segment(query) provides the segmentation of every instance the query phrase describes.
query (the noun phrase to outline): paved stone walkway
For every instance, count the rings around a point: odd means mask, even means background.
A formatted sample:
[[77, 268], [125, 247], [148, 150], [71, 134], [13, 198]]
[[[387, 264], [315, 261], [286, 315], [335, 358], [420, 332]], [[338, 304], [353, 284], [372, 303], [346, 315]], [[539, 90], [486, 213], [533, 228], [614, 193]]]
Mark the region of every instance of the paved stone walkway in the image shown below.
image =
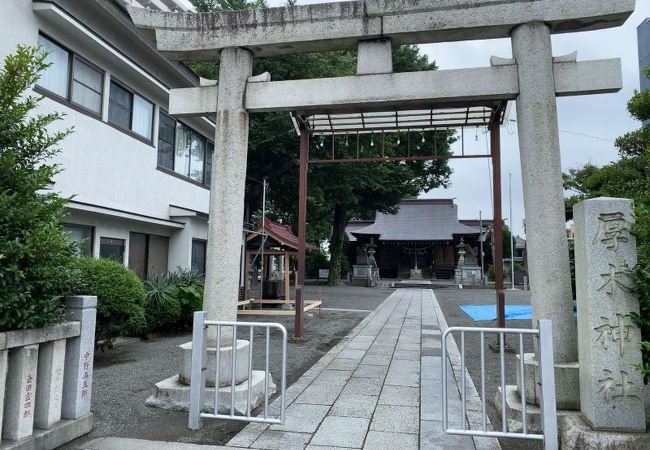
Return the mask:
[[[229, 442], [228, 447], [293, 450], [335, 448], [366, 449], [499, 449], [497, 440], [447, 435], [442, 432], [441, 374], [441, 333], [447, 326], [432, 290], [422, 289], [398, 289], [344, 339], [287, 390], [286, 425], [250, 424]], [[457, 349], [450, 341], [449, 369], [448, 374], [450, 426], [461, 426], [461, 408], [458, 383], [453, 374], [460, 375], [460, 361]], [[466, 373], [468, 388], [468, 423], [480, 422], [480, 401], [469, 377]], [[279, 401], [272, 406], [277, 410]]]
[[[232, 450], [245, 448], [290, 450], [345, 449], [466, 449], [489, 450], [501, 448], [495, 439], [448, 435], [442, 432], [441, 367], [441, 334], [448, 326], [431, 289], [398, 289], [287, 390], [286, 422], [284, 426], [251, 423], [223, 447], [202, 446], [176, 443], [161, 443], [113, 438], [98, 439], [84, 448], [105, 449], [141, 448], [146, 450], [207, 448]], [[480, 421], [480, 400], [468, 373], [460, 372], [460, 356], [454, 342], [450, 338], [448, 352], [449, 425], [459, 427], [464, 419], [469, 426], [477, 428]], [[462, 418], [459, 388], [461, 376], [465, 376], [468, 388], [466, 417]], [[274, 414], [278, 414], [280, 403], [278, 398], [269, 408]]]

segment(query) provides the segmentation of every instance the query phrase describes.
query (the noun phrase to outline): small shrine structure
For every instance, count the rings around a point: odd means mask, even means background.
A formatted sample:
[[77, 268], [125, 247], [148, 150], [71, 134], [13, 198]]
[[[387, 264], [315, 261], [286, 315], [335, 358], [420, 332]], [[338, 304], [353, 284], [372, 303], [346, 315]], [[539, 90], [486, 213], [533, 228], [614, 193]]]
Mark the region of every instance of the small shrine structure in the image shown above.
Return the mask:
[[[264, 217], [257, 225], [254, 231], [250, 232], [246, 239], [246, 247], [244, 263], [245, 270], [243, 299], [239, 303], [238, 315], [295, 315], [295, 300], [291, 301], [291, 259], [296, 257], [299, 246], [299, 239], [293, 232], [290, 225], [278, 223]], [[305, 300], [305, 310], [313, 309], [321, 305], [321, 300]], [[272, 309], [263, 309], [264, 306], [276, 306]], [[247, 308], [250, 304], [254, 307]], [[255, 310], [254, 306], [260, 307]], [[307, 245], [310, 249], [314, 247]]]

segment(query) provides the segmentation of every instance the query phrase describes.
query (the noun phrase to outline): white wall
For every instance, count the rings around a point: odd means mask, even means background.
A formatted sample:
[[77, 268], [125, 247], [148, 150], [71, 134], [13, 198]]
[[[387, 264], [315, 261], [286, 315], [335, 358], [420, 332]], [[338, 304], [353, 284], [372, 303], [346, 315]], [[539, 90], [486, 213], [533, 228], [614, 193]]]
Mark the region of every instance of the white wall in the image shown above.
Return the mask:
[[36, 42], [38, 31], [37, 21], [32, 12], [32, 0], [10, 0], [2, 2], [0, 18], [0, 58], [3, 60], [9, 54], [14, 52], [18, 44], [33, 44]]
[[[47, 98], [42, 101], [39, 111], [44, 113], [57, 111], [66, 113], [64, 120], [56, 124], [52, 129], [63, 129], [74, 126], [75, 130], [61, 145], [63, 152], [55, 159], [65, 170], [55, 178], [55, 190], [65, 195], [75, 195], [78, 201], [169, 219], [169, 204], [207, 213], [209, 206], [209, 190], [157, 170], [157, 141], [157, 120], [155, 121], [154, 146], [149, 145], [101, 121], [70, 108], [59, 102]], [[142, 93], [163, 108], [167, 107], [168, 98], [155, 95], [161, 91], [154, 86], [136, 82], [142, 79], [134, 76], [134, 70], [126, 65], [108, 67], [104, 59], [98, 55], [89, 54], [83, 42], [75, 41], [69, 30], [52, 29], [38, 21], [33, 13], [31, 0], [11, 0], [2, 4], [3, 12], [0, 16], [0, 55], [4, 56], [14, 51], [17, 44], [35, 45], [40, 29], [72, 50], [106, 70], [106, 77], [117, 73], [120, 80], [127, 83], [138, 93]], [[204, 121], [195, 121], [192, 125], [205, 135], [212, 138], [211, 131]], [[106, 101], [108, 92], [103, 93]]]
[[[54, 190], [65, 196], [74, 196], [75, 201], [168, 220], [170, 204], [207, 214], [209, 207], [209, 190], [163, 172], [157, 169], [157, 114], [159, 107], [167, 109], [168, 97], [160, 83], [149, 82], [128, 63], [115, 64], [116, 58], [94, 51], [95, 46], [72, 26], [61, 29], [40, 21], [32, 10], [32, 0], [4, 0], [0, 17], [0, 58], [14, 52], [18, 44], [36, 45], [39, 29], [70, 49], [106, 71], [104, 99], [103, 121], [80, 112], [50, 98], [45, 98], [40, 105], [38, 113], [63, 112], [66, 116], [52, 127], [52, 131], [65, 129], [74, 126], [74, 132], [61, 143], [62, 152], [54, 159], [64, 169], [54, 180]], [[185, 229], [181, 230], [103, 215], [74, 212], [66, 221], [95, 226], [94, 256], [99, 254], [99, 237], [108, 237], [126, 239], [125, 264], [128, 264], [128, 240], [130, 231], [170, 236], [168, 267], [173, 270], [178, 266], [190, 267], [191, 243], [193, 238], [207, 239], [207, 220], [201, 217], [189, 219]], [[156, 103], [153, 145], [149, 145], [117, 129], [106, 123], [108, 103], [108, 79], [112, 74], [140, 94]], [[213, 139], [214, 127], [202, 119], [191, 119], [187, 123], [208, 138]], [[181, 80], [181, 75], [172, 76], [166, 66], [167, 73], [152, 74], [156, 79]], [[93, 5], [74, 4], [88, 9], [79, 10], [87, 15]], [[110, 39], [111, 24], [106, 24], [106, 37]], [[123, 53], [135, 52], [133, 48], [122, 48]], [[149, 61], [156, 58], [145, 54]], [[103, 32], [95, 27], [94, 32]]]

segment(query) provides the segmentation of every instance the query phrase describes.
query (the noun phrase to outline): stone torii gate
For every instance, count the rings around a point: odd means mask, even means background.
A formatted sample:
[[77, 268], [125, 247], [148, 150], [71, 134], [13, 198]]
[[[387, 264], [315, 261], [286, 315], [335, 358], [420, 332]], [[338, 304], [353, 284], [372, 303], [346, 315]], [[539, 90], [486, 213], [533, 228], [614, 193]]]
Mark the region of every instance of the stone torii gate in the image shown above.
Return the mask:
[[[566, 236], [556, 104], [556, 96], [580, 95], [619, 91], [621, 87], [621, 65], [618, 59], [577, 62], [574, 54], [555, 59], [552, 54], [551, 35], [621, 26], [634, 10], [635, 0], [363, 0], [355, 1], [217, 13], [177, 13], [128, 8], [135, 25], [154, 32], [158, 50], [175, 60], [220, 60], [219, 83], [195, 88], [171, 89], [170, 108], [171, 115], [217, 115], [204, 306], [210, 319], [236, 320], [239, 283], [240, 252], [249, 120], [249, 113], [273, 111], [320, 111], [335, 112], [414, 108], [423, 104], [453, 105], [490, 100], [516, 100], [525, 205], [533, 318], [553, 320], [554, 348], [558, 374], [558, 407], [579, 408], [576, 321], [574, 317]], [[394, 45], [444, 42], [496, 38], [511, 38], [514, 60], [495, 60], [491, 67], [406, 73], [360, 71], [358, 76], [274, 82], [267, 76], [251, 77], [253, 57], [358, 48], [360, 69], [365, 64], [381, 66], [387, 55], [376, 44], [379, 40]], [[534, 371], [535, 357], [526, 362]]]

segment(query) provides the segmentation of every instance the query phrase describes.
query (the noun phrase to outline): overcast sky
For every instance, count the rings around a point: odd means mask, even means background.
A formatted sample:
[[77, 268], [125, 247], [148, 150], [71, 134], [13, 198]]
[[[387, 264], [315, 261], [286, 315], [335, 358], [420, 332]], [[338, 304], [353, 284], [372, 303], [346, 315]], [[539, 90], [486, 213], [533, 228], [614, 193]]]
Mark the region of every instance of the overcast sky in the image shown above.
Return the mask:
[[[588, 162], [601, 165], [617, 159], [614, 138], [639, 127], [640, 123], [630, 118], [625, 105], [635, 89], [639, 89], [639, 72], [636, 28], [645, 18], [650, 17], [650, 1], [637, 0], [637, 10], [622, 27], [597, 31], [557, 35], [553, 36], [553, 52], [556, 56], [578, 51], [578, 61], [621, 57], [623, 72], [623, 89], [619, 93], [577, 97], [558, 98], [558, 109], [563, 171], [581, 166]], [[423, 195], [428, 198], [456, 198], [460, 218], [478, 218], [479, 210], [483, 211], [483, 218], [492, 218], [492, 204], [490, 186], [489, 159], [451, 160], [450, 164], [454, 171], [451, 188], [435, 190]], [[421, 45], [422, 51], [438, 64], [439, 70], [487, 66], [491, 55], [512, 57], [510, 39], [498, 40], [472, 41], [456, 43]], [[512, 173], [512, 192], [513, 226], [516, 233], [523, 234], [524, 210], [516, 122], [502, 128], [503, 217], [509, 217], [508, 173]], [[475, 131], [467, 130], [465, 135], [467, 148], [479, 144], [485, 149], [485, 136], [479, 132], [479, 142], [475, 142]], [[283, 5], [284, 1], [270, 0], [272, 6]], [[516, 119], [516, 111], [512, 109], [509, 119]], [[299, 1], [299, 4], [316, 3], [321, 1]]]

